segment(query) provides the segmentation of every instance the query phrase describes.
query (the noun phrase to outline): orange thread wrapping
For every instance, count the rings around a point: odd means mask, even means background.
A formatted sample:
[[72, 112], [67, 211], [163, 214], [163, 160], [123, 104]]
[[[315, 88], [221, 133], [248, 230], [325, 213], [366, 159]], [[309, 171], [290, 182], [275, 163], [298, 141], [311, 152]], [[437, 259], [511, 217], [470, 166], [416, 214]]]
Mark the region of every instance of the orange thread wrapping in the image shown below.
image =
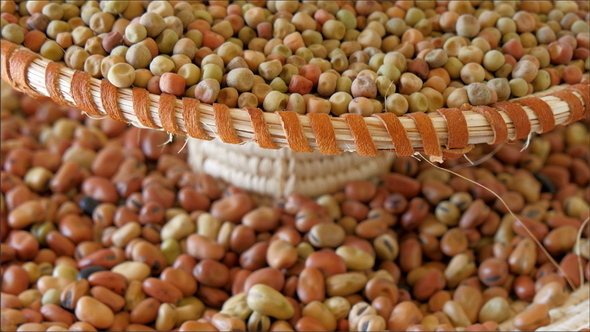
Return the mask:
[[523, 106], [528, 106], [531, 110], [535, 112], [538, 118], [541, 128], [536, 132], [540, 134], [553, 130], [555, 126], [555, 120], [554, 115], [551, 108], [547, 103], [542, 100], [538, 98], [532, 97], [525, 98], [514, 101]]
[[584, 102], [584, 111], [581, 118], [582, 118], [586, 117], [590, 115], [590, 88], [589, 81], [585, 81], [585, 82], [571, 86], [569, 89], [574, 90], [580, 93]]
[[563, 90], [550, 94], [562, 100], [567, 103], [570, 113], [569, 119], [562, 124], [567, 125], [583, 118], [584, 110], [584, 106], [578, 97], [576, 97], [572, 91], [568, 89]]
[[343, 151], [339, 148], [334, 129], [331, 123], [329, 115], [324, 113], [309, 113], [308, 117], [310, 121], [310, 125], [315, 136], [319, 151], [324, 154], [331, 155], [338, 155]]
[[273, 140], [267, 128], [264, 118], [262, 109], [256, 108], [247, 107], [243, 108], [248, 112], [252, 126], [253, 131], [255, 140], [261, 148], [270, 149], [280, 149]]
[[9, 61], [13, 52], [17, 49], [16, 45], [6, 40], [0, 40], [0, 52], [2, 56], [2, 60], [0, 68], [1, 78], [7, 82], [12, 82], [10, 70]]
[[442, 149], [435, 129], [430, 117], [424, 113], [419, 112], [417, 113], [411, 113], [403, 115], [413, 119], [420, 134], [422, 139], [424, 152], [429, 155], [436, 158], [437, 161], [441, 161], [442, 155]]
[[385, 128], [389, 135], [394, 147], [396, 154], [401, 157], [406, 156], [411, 156], [414, 154], [414, 150], [410, 140], [407, 135], [407, 132], [403, 125], [399, 119], [395, 114], [391, 113], [379, 113], [377, 114], [373, 114], [373, 116], [379, 118], [382, 122]]
[[184, 126], [186, 131], [189, 136], [194, 138], [206, 140], [210, 140], [212, 139], [204, 130], [201, 125], [200, 120], [200, 101], [196, 99], [192, 98], [182, 98], [182, 115], [184, 122]]
[[98, 109], [95, 104], [90, 90], [90, 74], [86, 72], [79, 71], [75, 70], [71, 82], [71, 91], [74, 101], [78, 108], [87, 113], [92, 115], [99, 116], [103, 115]]
[[100, 92], [102, 105], [106, 112], [109, 117], [115, 120], [122, 122], [127, 122], [123, 115], [121, 110], [118, 104], [118, 88], [105, 79], [104, 78], [101, 82]]
[[511, 102], [501, 102], [491, 105], [491, 106], [498, 109], [503, 111], [509, 116], [512, 121], [515, 131], [515, 136], [510, 140], [514, 140], [526, 138], [530, 133], [532, 129], [528, 116], [525, 110], [519, 105], [515, 103]]
[[494, 109], [490, 107], [486, 106], [474, 106], [471, 110], [476, 112], [484, 116], [489, 123], [492, 129], [494, 136], [493, 140], [487, 144], [493, 145], [502, 142], [506, 141], [508, 134], [508, 130], [506, 124], [503, 119], [501, 115]]
[[216, 124], [217, 129], [217, 133], [221, 140], [225, 143], [238, 144], [242, 142], [237, 135], [234, 127], [233, 127], [228, 106], [221, 104], [213, 104], [214, 115], [214, 119]]
[[68, 102], [67, 102], [59, 88], [59, 75], [60, 71], [63, 66], [62, 64], [55, 62], [51, 62], [47, 64], [45, 76], [45, 85], [47, 89], [49, 95], [52, 100], [58, 104], [65, 106], [76, 106]]
[[158, 113], [160, 118], [160, 121], [164, 130], [169, 133], [178, 135], [182, 133], [179, 128], [176, 119], [175, 115], [175, 111], [176, 97], [170, 94], [166, 94], [162, 93], [160, 97], [158, 109]]
[[303, 130], [299, 121], [297, 113], [290, 111], [281, 111], [276, 113], [280, 116], [283, 130], [284, 130], [286, 139], [289, 146], [294, 152], [313, 152], [312, 148], [310, 147], [304, 134]]
[[357, 152], [359, 155], [368, 156], [374, 156], [378, 154], [378, 151], [373, 140], [365, 122], [364, 118], [360, 115], [356, 114], [343, 114], [342, 116], [347, 123], [349, 127], [354, 140]]
[[440, 109], [436, 111], [444, 118], [447, 125], [448, 131], [448, 141], [446, 145], [447, 149], [462, 149], [468, 145], [469, 138], [469, 134], [466, 120], [461, 110], [457, 108], [449, 108], [445, 109]]
[[145, 127], [152, 128], [158, 128], [154, 122], [149, 109], [149, 93], [146, 89], [138, 88], [132, 88], [132, 98], [133, 108], [138, 119], [141, 125]]
[[9, 62], [10, 70], [9, 68], [10, 73], [13, 77], [13, 85], [21, 91], [26, 93], [31, 96], [38, 98], [43, 96], [29, 86], [27, 78], [27, 70], [32, 61], [41, 57], [34, 53], [22, 49], [17, 51], [13, 54]]

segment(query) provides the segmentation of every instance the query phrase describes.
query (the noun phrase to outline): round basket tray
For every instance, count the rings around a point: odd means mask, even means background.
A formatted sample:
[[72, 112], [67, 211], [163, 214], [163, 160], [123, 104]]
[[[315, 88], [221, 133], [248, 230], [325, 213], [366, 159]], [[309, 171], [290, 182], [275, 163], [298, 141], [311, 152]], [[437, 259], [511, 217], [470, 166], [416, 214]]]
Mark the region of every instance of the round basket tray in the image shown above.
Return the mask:
[[353, 114], [334, 117], [321, 113], [302, 115], [286, 111], [267, 113], [257, 108], [231, 109], [221, 104], [207, 105], [193, 98], [178, 99], [170, 94], [155, 95], [142, 88], [119, 89], [105, 79], [99, 80], [84, 72], [70, 69], [59, 63], [50, 61], [27, 49], [2, 39], [1, 44], [1, 76], [16, 89], [32, 96], [49, 97], [60, 104], [76, 107], [91, 116], [106, 116], [141, 127], [167, 131], [172, 134], [185, 135], [198, 139], [208, 140], [218, 137], [222, 142], [237, 144], [254, 141], [262, 148], [273, 149], [288, 147], [295, 152], [311, 152], [315, 150], [328, 155], [336, 155], [346, 151], [355, 151], [362, 156], [375, 156], [381, 151], [393, 151], [399, 156], [409, 156], [418, 151], [425, 152], [434, 161], [461, 156], [475, 144], [493, 144], [525, 138], [533, 132], [542, 133], [550, 131], [557, 125], [566, 125], [584, 118], [590, 114], [590, 86], [587, 79], [581, 84], [555, 86], [544, 92], [522, 98], [487, 106], [464, 105], [461, 109], [449, 108], [430, 113], [412, 113], [399, 117], [391, 113], [379, 113], [369, 117]]

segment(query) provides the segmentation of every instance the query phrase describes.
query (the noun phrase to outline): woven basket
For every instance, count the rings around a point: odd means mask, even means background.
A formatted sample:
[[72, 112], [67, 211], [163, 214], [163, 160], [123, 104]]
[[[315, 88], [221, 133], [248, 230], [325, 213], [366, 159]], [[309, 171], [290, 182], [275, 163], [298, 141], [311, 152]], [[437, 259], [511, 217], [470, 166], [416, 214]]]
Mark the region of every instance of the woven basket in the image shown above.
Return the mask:
[[507, 102], [496, 103], [490, 107], [465, 105], [462, 109], [442, 109], [432, 113], [413, 113], [398, 117], [391, 113], [381, 113], [367, 118], [354, 114], [346, 114], [340, 117], [332, 117], [326, 114], [299, 115], [293, 112], [266, 113], [257, 108], [231, 109], [222, 104], [206, 105], [193, 98], [178, 99], [170, 94], [154, 95], [141, 88], [118, 89], [107, 81], [93, 78], [87, 73], [70, 69], [3, 39], [1, 45], [1, 77], [18, 90], [33, 96], [46, 96], [61, 104], [78, 107], [90, 116], [106, 116], [141, 127], [164, 130], [172, 134], [185, 134], [193, 138], [207, 140], [217, 137], [223, 142], [237, 144], [254, 140], [261, 148], [270, 149], [288, 147], [295, 152], [310, 152], [317, 150], [324, 154], [336, 155], [346, 151], [355, 151], [362, 156], [376, 156], [381, 150], [393, 151], [399, 156], [408, 156], [422, 150], [435, 161], [461, 156], [475, 144], [487, 143], [492, 144], [524, 138], [532, 132], [542, 133], [550, 131], [558, 124], [566, 125], [584, 118], [590, 114], [590, 86], [587, 81], [575, 85], [554, 87], [540, 94]]
[[294, 152], [287, 148], [276, 150], [263, 149], [251, 142], [240, 145], [225, 144], [218, 140], [205, 141], [193, 139], [189, 141], [189, 162], [195, 171], [204, 172], [224, 181], [261, 195], [275, 198], [287, 196], [292, 193], [297, 193], [312, 197], [316, 197], [326, 193], [332, 193], [344, 187], [347, 182], [364, 179], [384, 174], [389, 171], [394, 158], [394, 153], [382, 152], [375, 156], [361, 156], [353, 152], [347, 152], [333, 156], [326, 156], [317, 151], [310, 153], [302, 153]]

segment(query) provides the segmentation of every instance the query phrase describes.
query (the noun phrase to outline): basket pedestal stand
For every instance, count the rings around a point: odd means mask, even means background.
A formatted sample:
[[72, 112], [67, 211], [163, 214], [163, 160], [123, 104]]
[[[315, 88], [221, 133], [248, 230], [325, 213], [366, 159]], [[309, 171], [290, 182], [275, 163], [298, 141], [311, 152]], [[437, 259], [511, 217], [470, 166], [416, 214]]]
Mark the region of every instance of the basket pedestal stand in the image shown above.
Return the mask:
[[296, 193], [314, 197], [334, 192], [344, 187], [347, 182], [354, 180], [368, 179], [388, 172], [394, 159], [394, 153], [382, 152], [375, 156], [361, 156], [354, 152], [345, 152], [339, 155], [324, 155], [319, 152], [305, 153], [296, 153], [287, 148], [275, 150], [259, 148], [258, 144], [252, 142], [239, 145], [223, 143], [217, 139], [209, 141], [190, 139], [188, 144], [189, 152], [189, 162], [194, 171], [206, 173], [216, 178], [257, 194], [276, 198], [286, 196], [292, 193]]

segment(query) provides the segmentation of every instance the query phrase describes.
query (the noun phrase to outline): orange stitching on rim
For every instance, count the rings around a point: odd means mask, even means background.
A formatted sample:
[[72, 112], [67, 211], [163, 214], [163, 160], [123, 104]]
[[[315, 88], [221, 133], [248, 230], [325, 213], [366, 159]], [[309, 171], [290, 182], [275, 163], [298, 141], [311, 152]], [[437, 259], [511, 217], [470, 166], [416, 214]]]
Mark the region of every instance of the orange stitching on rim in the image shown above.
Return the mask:
[[217, 129], [217, 133], [221, 140], [225, 143], [239, 144], [241, 141], [237, 135], [231, 119], [228, 106], [221, 104], [213, 104], [214, 115], [214, 119], [216, 124]]
[[253, 131], [255, 140], [261, 148], [270, 149], [280, 149], [273, 140], [269, 132], [268, 131], [266, 123], [263, 116], [263, 111], [258, 108], [245, 107], [247, 108], [243, 108], [248, 112], [252, 126]]
[[563, 123], [563, 125], [567, 125], [583, 118], [584, 110], [584, 106], [581, 100], [577, 97], [574, 94], [570, 89], [563, 90], [550, 94], [562, 100], [567, 103], [570, 112], [570, 116], [568, 120]]
[[372, 115], [381, 120], [392, 141], [396, 154], [401, 157], [406, 156], [410, 156], [414, 154], [414, 150], [410, 140], [407, 135], [407, 131], [406, 130], [399, 119], [395, 114], [389, 113], [380, 113]]
[[309, 145], [305, 136], [301, 125], [299, 121], [297, 113], [290, 111], [280, 111], [276, 113], [281, 117], [281, 122], [289, 147], [295, 152], [311, 152], [313, 151]]
[[33, 60], [42, 58], [40, 56], [32, 52], [22, 49], [17, 51], [13, 54], [9, 63], [9, 71], [11, 75], [13, 75], [14, 86], [21, 91], [26, 93], [35, 98], [44, 97], [44, 96], [40, 94], [29, 86], [27, 78], [27, 70]]
[[525, 138], [529, 135], [532, 129], [528, 116], [525, 110], [519, 105], [512, 102], [499, 102], [490, 106], [496, 108], [505, 112], [510, 118], [512, 120], [515, 131], [515, 137], [510, 139], [512, 141]]
[[90, 79], [91, 77], [89, 73], [76, 70], [73, 75], [71, 82], [71, 91], [74, 101], [78, 108], [87, 113], [92, 115], [99, 116], [103, 115], [97, 108], [92, 97], [90, 89]]
[[2, 60], [0, 68], [0, 72], [2, 77], [6, 82], [10, 82], [12, 86], [12, 81], [9, 68], [9, 61], [13, 52], [17, 49], [16, 45], [6, 40], [0, 40], [0, 51], [2, 56]]
[[547, 103], [542, 100], [538, 98], [531, 97], [520, 99], [515, 101], [515, 103], [525, 106], [527, 106], [536, 113], [541, 128], [536, 132], [540, 134], [553, 130], [555, 126], [555, 120], [554, 115], [551, 108]]
[[486, 106], [476, 106], [471, 108], [471, 110], [480, 114], [484, 116], [489, 123], [492, 129], [494, 136], [493, 140], [487, 144], [491, 145], [497, 144], [507, 140], [508, 134], [507, 126], [502, 117], [494, 108]]
[[420, 134], [422, 138], [424, 152], [429, 155], [438, 158], [442, 157], [442, 149], [436, 132], [434, 126], [430, 117], [424, 113], [419, 112], [417, 113], [411, 113], [403, 115], [413, 119]]
[[438, 109], [437, 111], [444, 119], [447, 125], [448, 131], [448, 141], [446, 145], [447, 149], [462, 149], [468, 145], [469, 138], [469, 134], [467, 124], [465, 117], [463, 113], [460, 109], [456, 108], [448, 108], [444, 109]]
[[574, 90], [580, 93], [584, 102], [585, 106], [583, 114], [582, 113], [582, 118], [586, 117], [586, 116], [590, 115], [590, 88], [589, 81], [585, 81], [585, 82], [571, 86], [568, 89]]
[[374, 156], [378, 154], [378, 151], [368, 129], [364, 119], [361, 115], [357, 114], [343, 114], [342, 116], [347, 123], [349, 127], [354, 140], [357, 152], [359, 155], [368, 156]]
[[158, 108], [158, 112], [163, 129], [169, 133], [174, 134], [181, 134], [178, 124], [175, 117], [175, 111], [176, 97], [173, 95], [164, 93], [160, 95], [159, 105]]
[[124, 117], [122, 112], [118, 105], [118, 88], [105, 79], [101, 81], [100, 91], [102, 104], [108, 116], [113, 119], [122, 122], [128, 122]]
[[343, 151], [339, 148], [334, 129], [331, 123], [329, 115], [324, 113], [310, 113], [307, 114], [310, 121], [310, 125], [314, 134], [318, 146], [318, 150], [324, 154], [331, 155], [338, 155]]
[[196, 99], [192, 98], [182, 98], [182, 114], [184, 122], [185, 129], [188, 135], [195, 138], [205, 140], [210, 140], [213, 138], [206, 134], [199, 121], [200, 117], [200, 101]]
[[149, 93], [146, 89], [138, 88], [133, 88], [132, 93], [132, 98], [133, 108], [138, 119], [141, 124], [146, 127], [153, 128], [157, 128], [150, 113], [149, 106]]
[[63, 66], [62, 64], [55, 62], [51, 62], [47, 64], [45, 76], [45, 85], [47, 89], [49, 95], [52, 100], [58, 104], [66, 106], [76, 106], [66, 100], [63, 95], [59, 87], [59, 76], [61, 69]]

